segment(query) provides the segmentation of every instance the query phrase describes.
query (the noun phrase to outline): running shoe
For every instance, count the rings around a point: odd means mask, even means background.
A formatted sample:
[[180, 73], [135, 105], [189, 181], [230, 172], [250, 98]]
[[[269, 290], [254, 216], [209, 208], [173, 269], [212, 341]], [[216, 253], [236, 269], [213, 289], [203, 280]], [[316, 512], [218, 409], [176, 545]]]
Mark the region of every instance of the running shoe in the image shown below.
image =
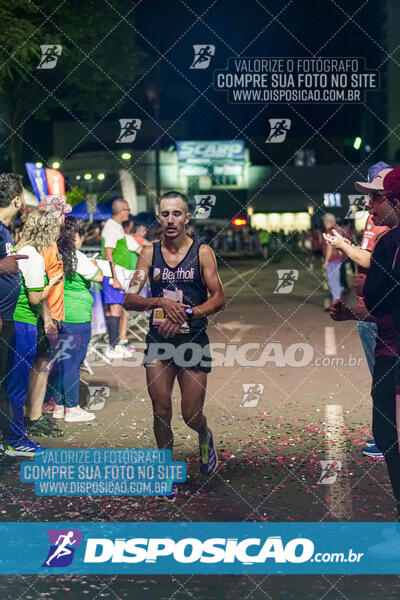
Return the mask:
[[122, 358], [132, 358], [136, 349], [134, 346], [130, 348], [129, 346], [128, 348], [128, 344], [122, 344], [120, 343], [115, 346], [114, 350], [117, 352], [122, 354]]
[[365, 443], [366, 446], [368, 447], [375, 446], [375, 441], [372, 437], [371, 439], [368, 439]]
[[156, 496], [157, 499], [172, 503], [176, 500], [178, 494], [178, 490], [177, 486], [174, 482], [172, 485], [171, 493], [169, 494], [160, 494]]
[[46, 448], [44, 448], [37, 443], [31, 440], [27, 437], [26, 436], [13, 445], [6, 443], [5, 454], [12, 456], [22, 456], [33, 457], [36, 455], [46, 451]]
[[201, 474], [205, 475], [209, 475], [213, 473], [217, 468], [218, 464], [218, 457], [214, 446], [213, 437], [211, 430], [209, 430], [209, 436], [207, 444], [199, 444], [200, 454], [200, 470]]
[[106, 358], [113, 360], [114, 359], [123, 359], [132, 358], [133, 354], [132, 352], [122, 346], [121, 347], [119, 344], [114, 347], [108, 346], [105, 352], [105, 353]]
[[79, 405], [71, 408], [66, 407], [65, 422], [88, 422], [93, 420], [97, 417], [94, 414], [82, 409]]
[[362, 453], [366, 456], [378, 459], [383, 459], [384, 457], [382, 453], [376, 445], [375, 443], [373, 446], [366, 446], [362, 449]]
[[52, 413], [54, 409], [55, 405], [55, 401], [54, 397], [51, 397], [44, 401], [43, 406], [43, 413]]
[[46, 416], [42, 415], [38, 420], [25, 419], [25, 424], [28, 435], [35, 437], [60, 437], [64, 435], [63, 431], [53, 422]]
[[135, 352], [136, 351], [136, 347], [133, 343], [129, 343], [128, 340], [120, 340], [119, 344], [117, 345], [131, 352]]
[[52, 418], [56, 420], [60, 420], [64, 419], [65, 415], [65, 406], [63, 405], [59, 405], [55, 404], [52, 416]]

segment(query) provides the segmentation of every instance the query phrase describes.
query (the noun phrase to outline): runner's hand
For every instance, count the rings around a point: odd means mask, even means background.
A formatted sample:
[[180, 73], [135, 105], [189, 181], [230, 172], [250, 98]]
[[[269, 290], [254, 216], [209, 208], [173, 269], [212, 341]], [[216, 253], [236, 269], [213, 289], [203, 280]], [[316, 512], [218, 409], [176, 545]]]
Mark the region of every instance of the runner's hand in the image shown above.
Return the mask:
[[121, 290], [122, 288], [121, 284], [120, 283], [117, 278], [114, 277], [112, 281], [112, 286], [114, 289], [118, 289]]
[[9, 275], [7, 274], [15, 275], [19, 273], [18, 260], [30, 258], [26, 255], [17, 254], [13, 254], [7, 256], [0, 260], [0, 275]]
[[44, 323], [44, 329], [47, 337], [51, 343], [55, 345], [57, 341], [58, 337], [58, 329], [52, 320], [49, 321]]
[[180, 303], [175, 301], [168, 298], [162, 298], [160, 304], [166, 315], [173, 323], [180, 325], [187, 321], [187, 317], [186, 313], [184, 309], [190, 305]]
[[328, 234], [324, 233], [323, 236], [326, 242], [332, 247], [339, 249], [343, 248], [347, 241], [348, 244], [350, 242], [334, 229], [333, 228], [332, 233], [333, 234]]
[[159, 332], [161, 336], [167, 339], [174, 337], [179, 331], [180, 325], [169, 320], [170, 319], [166, 319], [159, 325], [158, 329], [158, 333]]
[[340, 300], [338, 299], [331, 305], [330, 310], [330, 315], [333, 320], [338, 321], [353, 320], [354, 316], [350, 308], [346, 305]]
[[49, 280], [48, 285], [51, 288], [57, 284], [63, 279], [64, 275], [64, 273], [62, 272], [54, 276]]

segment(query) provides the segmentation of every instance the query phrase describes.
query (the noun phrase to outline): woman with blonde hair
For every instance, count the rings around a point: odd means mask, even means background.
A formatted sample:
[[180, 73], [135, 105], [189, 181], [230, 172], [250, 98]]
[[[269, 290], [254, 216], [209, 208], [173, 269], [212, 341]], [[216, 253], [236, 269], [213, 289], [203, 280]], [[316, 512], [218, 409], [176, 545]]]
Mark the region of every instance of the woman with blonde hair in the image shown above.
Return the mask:
[[13, 412], [6, 438], [5, 453], [12, 456], [32, 456], [45, 450], [39, 444], [27, 438], [24, 420], [24, 406], [29, 385], [30, 373], [36, 352], [37, 334], [37, 319], [41, 312], [42, 302], [48, 296], [49, 290], [63, 278], [61, 274], [47, 281], [44, 262], [40, 252], [55, 242], [59, 234], [59, 226], [58, 221], [50, 212], [42, 211], [35, 211], [29, 215], [22, 232], [22, 236], [16, 247], [19, 252], [29, 257], [18, 264], [22, 283], [20, 293], [14, 313], [14, 320], [15, 330], [9, 360], [8, 376], [6, 382], [6, 390]]

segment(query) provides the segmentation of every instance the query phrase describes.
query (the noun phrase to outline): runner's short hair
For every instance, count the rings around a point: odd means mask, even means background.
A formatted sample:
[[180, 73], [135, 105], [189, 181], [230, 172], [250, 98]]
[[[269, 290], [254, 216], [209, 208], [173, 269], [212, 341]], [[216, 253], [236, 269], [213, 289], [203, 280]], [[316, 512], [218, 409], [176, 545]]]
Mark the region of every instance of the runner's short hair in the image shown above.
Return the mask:
[[22, 176], [18, 174], [12, 173], [0, 173], [0, 208], [4, 208], [8, 207], [13, 199], [23, 193]]
[[189, 206], [187, 197], [183, 194], [176, 191], [169, 191], [171, 192], [167, 192], [160, 197], [159, 201], [159, 205], [160, 205], [162, 200], [165, 199], [170, 199], [177, 198], [181, 200], [185, 203], [187, 211], [188, 213], [189, 211]]

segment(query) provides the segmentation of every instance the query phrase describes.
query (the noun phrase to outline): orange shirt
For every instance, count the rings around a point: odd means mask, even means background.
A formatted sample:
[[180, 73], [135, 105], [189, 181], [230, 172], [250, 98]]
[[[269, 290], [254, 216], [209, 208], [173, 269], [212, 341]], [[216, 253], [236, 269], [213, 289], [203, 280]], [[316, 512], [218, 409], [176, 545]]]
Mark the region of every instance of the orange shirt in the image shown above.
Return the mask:
[[[52, 319], [54, 319], [60, 322], [65, 319], [64, 306], [64, 281], [63, 279], [51, 289], [48, 296], [48, 302]], [[57, 245], [55, 242], [51, 247], [47, 248], [41, 252], [41, 254], [44, 260], [46, 272], [49, 280], [56, 275], [63, 272], [63, 262], [61, 256], [58, 251]]]
[[141, 246], [143, 246], [146, 240], [141, 236], [135, 233], [131, 234], [131, 235], [136, 242]]

